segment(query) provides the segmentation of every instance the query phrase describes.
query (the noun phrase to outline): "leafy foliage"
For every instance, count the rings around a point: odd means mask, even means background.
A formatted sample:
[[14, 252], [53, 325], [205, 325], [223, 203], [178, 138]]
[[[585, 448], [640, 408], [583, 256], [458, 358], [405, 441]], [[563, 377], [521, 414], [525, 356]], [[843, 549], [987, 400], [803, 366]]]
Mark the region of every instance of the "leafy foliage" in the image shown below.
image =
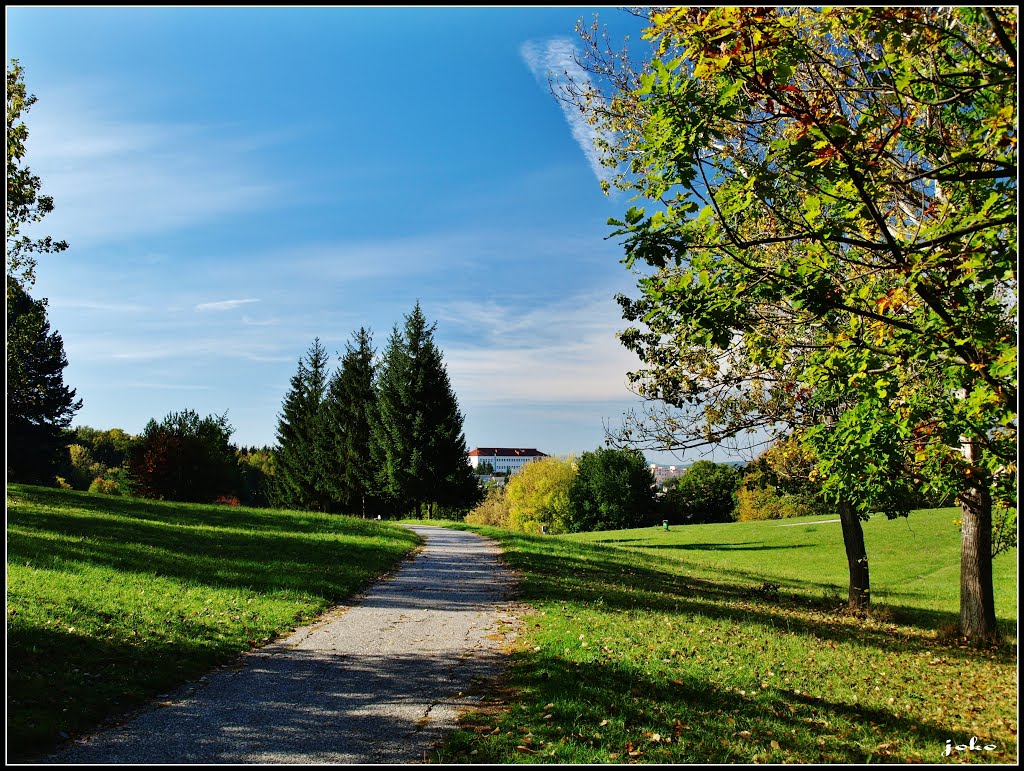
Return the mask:
[[169, 413], [159, 424], [154, 420], [148, 421], [138, 444], [132, 448], [129, 460], [129, 473], [139, 495], [153, 499], [209, 503], [220, 495], [233, 494], [239, 484], [235, 453], [229, 442], [233, 430], [225, 415], [201, 418], [195, 411], [187, 409], [178, 413]]
[[778, 441], [748, 466], [737, 491], [737, 520], [744, 521], [824, 514], [834, 510], [822, 497], [820, 484], [817, 480], [816, 459], [813, 453], [800, 443], [799, 437], [794, 435]]
[[[710, 377], [727, 397], [753, 385], [787, 416], [817, 402], [827, 415], [804, 435], [817, 451], [824, 494], [866, 512], [905, 513], [917, 492], [957, 495], [964, 508], [964, 629], [980, 639], [994, 632], [989, 568], [992, 500], [1016, 506], [1016, 17], [1009, 8], [679, 8], [651, 11], [646, 34], [657, 51], [641, 72], [618, 81], [609, 103], [591, 99], [591, 120], [619, 141], [606, 147], [608, 164], [629, 163], [618, 183], [648, 201], [653, 211], [637, 206], [612, 223], [625, 242], [627, 266], [652, 270], [640, 279], [640, 299], [621, 298], [625, 319], [644, 325], [623, 332], [624, 341], [648, 366], [634, 377], [644, 395], [678, 405], [706, 390], [701, 377]], [[734, 361], [748, 374], [729, 383], [718, 378]]]
[[495, 485], [486, 490], [484, 500], [465, 516], [466, 523], [502, 528], [510, 528], [510, 509], [503, 486]]
[[571, 483], [568, 496], [568, 506], [562, 525], [566, 532], [582, 532], [617, 529], [638, 526], [650, 520], [655, 510], [654, 489], [654, 478], [642, 453], [625, 449], [599, 448], [591, 452], [584, 452], [577, 461], [577, 472]]
[[523, 532], [540, 533], [545, 525], [553, 533], [567, 532], [570, 513], [569, 494], [576, 475], [576, 464], [573, 458], [564, 459], [552, 456], [538, 459], [525, 464], [520, 470], [510, 477], [505, 487], [505, 498], [508, 508], [508, 528]]
[[[24, 78], [24, 70], [15, 58], [8, 65], [6, 76], [6, 99], [7, 119], [6, 130], [7, 152], [6, 241], [6, 274], [28, 287], [34, 284], [35, 252], [59, 252], [68, 248], [66, 241], [54, 241], [52, 237], [33, 238], [21, 231], [24, 227], [40, 221], [55, 208], [52, 197], [40, 194], [41, 179], [33, 174], [24, 162], [28, 129], [21, 116], [38, 100], [34, 95], [27, 94]], [[10, 303], [10, 284], [8, 284], [8, 300]]]
[[683, 475], [669, 480], [660, 502], [660, 507], [664, 517], [672, 523], [685, 524], [701, 524], [733, 521], [736, 504], [736, 492], [740, 482], [740, 473], [732, 466], [701, 459], [692, 464]]

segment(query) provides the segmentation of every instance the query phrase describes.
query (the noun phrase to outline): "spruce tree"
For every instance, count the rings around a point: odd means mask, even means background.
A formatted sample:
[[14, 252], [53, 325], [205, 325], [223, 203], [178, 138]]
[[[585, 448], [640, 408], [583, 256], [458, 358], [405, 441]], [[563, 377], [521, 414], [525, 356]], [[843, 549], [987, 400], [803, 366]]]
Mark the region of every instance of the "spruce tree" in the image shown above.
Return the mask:
[[467, 453], [462, 416], [450, 384], [440, 351], [432, 340], [436, 325], [428, 325], [418, 302], [412, 312], [406, 316], [403, 331], [395, 326], [383, 356], [377, 383], [377, 408], [373, 422], [371, 446], [382, 489], [390, 496], [397, 511], [423, 516], [435, 504], [448, 507], [467, 507], [478, 501], [479, 489], [466, 457]]
[[322, 480], [323, 455], [326, 450], [323, 410], [327, 378], [327, 354], [317, 337], [305, 357], [299, 360], [297, 371], [290, 381], [290, 389], [284, 400], [278, 422], [273, 501], [276, 506], [306, 510], [327, 510], [331, 502]]
[[75, 400], [76, 390], [67, 387], [63, 380], [63, 370], [68, 364], [60, 334], [55, 331], [51, 333], [44, 300], [37, 300], [30, 297], [17, 280], [7, 275], [7, 475], [9, 480], [33, 484], [52, 484], [61, 456], [68, 444], [65, 433], [74, 415], [81, 408], [82, 400]]
[[376, 402], [373, 359], [372, 334], [364, 328], [360, 328], [346, 348], [340, 368], [330, 380], [324, 407], [326, 451], [322, 468], [323, 482], [329, 493], [333, 510], [366, 517], [368, 506], [373, 507], [374, 469], [370, 452], [370, 423]]

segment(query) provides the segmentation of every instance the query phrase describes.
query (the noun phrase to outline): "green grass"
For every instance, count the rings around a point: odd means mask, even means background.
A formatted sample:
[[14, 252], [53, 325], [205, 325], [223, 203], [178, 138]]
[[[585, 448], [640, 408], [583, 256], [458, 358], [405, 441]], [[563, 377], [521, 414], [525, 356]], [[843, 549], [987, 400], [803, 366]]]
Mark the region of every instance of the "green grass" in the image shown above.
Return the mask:
[[[501, 540], [507, 562], [522, 575], [521, 600], [532, 606], [512, 651], [508, 676], [432, 758], [434, 762], [511, 763], [732, 763], [1015, 762], [1017, 757], [1016, 552], [995, 558], [995, 582], [1000, 624], [1007, 639], [1000, 647], [978, 650], [939, 630], [954, 626], [958, 612], [959, 536], [949, 509], [913, 513], [908, 521], [873, 519], [865, 525], [875, 607], [867, 616], [845, 613], [846, 562], [838, 523], [757, 523], [661, 528], [547, 537], [465, 526]], [[967, 745], [972, 737], [997, 749], [945, 753], [946, 743]], [[778, 592], [762, 587], [779, 583]]]
[[394, 524], [322, 514], [128, 499], [11, 484], [7, 489], [7, 676], [8, 754], [14, 759], [50, 749], [65, 738], [79, 734], [309, 620], [388, 571], [419, 542], [415, 535]]

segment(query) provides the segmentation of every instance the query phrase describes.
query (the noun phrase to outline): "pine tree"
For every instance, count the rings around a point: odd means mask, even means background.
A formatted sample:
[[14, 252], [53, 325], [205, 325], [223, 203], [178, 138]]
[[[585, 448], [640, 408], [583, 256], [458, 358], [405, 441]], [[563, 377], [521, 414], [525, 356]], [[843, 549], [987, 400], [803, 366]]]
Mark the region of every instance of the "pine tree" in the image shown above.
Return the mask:
[[272, 497], [275, 506], [307, 510], [328, 510], [331, 500], [322, 481], [323, 454], [325, 450], [325, 436], [322, 406], [324, 402], [327, 378], [327, 354], [317, 337], [305, 357], [299, 360], [297, 371], [290, 381], [290, 389], [283, 403], [277, 431], [277, 448], [275, 454], [275, 474]]
[[362, 327], [347, 344], [340, 368], [331, 379], [324, 406], [326, 452], [321, 472], [324, 484], [330, 495], [333, 509], [366, 517], [367, 507], [373, 505], [372, 499], [375, 482], [370, 451], [370, 421], [376, 406], [372, 341], [371, 333]]
[[422, 516], [433, 504], [448, 507], [469, 507], [478, 500], [479, 489], [471, 469], [466, 461], [467, 449], [462, 427], [463, 419], [444, 366], [441, 353], [432, 340], [436, 325], [428, 325], [418, 302], [412, 313], [406, 316], [404, 330], [394, 327], [382, 360], [377, 383], [377, 409], [372, 427], [371, 448], [382, 488], [391, 498], [396, 510]]
[[74, 415], [82, 406], [81, 400], [75, 401], [76, 392], [64, 384], [63, 371], [68, 364], [61, 336], [55, 331], [51, 333], [44, 300], [37, 300], [28, 295], [17, 280], [7, 275], [7, 473], [9, 480], [34, 484], [52, 484], [62, 453], [66, 452], [67, 444], [64, 434]]

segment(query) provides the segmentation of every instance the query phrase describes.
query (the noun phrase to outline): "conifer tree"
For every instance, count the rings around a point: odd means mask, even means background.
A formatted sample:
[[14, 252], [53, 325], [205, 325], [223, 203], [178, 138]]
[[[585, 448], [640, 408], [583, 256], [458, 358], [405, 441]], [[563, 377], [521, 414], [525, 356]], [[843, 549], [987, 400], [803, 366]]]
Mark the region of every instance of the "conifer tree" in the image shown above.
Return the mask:
[[7, 275], [7, 473], [9, 480], [33, 484], [53, 483], [57, 467], [68, 443], [63, 434], [83, 402], [75, 399], [76, 392], [63, 383], [63, 370], [68, 365], [60, 333], [51, 331], [47, 317], [45, 300], [37, 300], [28, 295], [18, 281]]
[[422, 516], [429, 512], [432, 504], [450, 507], [471, 506], [479, 499], [479, 489], [466, 459], [467, 451], [463, 427], [463, 418], [446, 372], [441, 353], [433, 341], [434, 325], [429, 325], [418, 303], [407, 317], [402, 331], [395, 325], [382, 359], [377, 382], [377, 407], [372, 425], [371, 450], [382, 490], [389, 496], [396, 510]]
[[274, 505], [289, 508], [323, 511], [329, 509], [330, 499], [322, 480], [323, 455], [325, 451], [324, 421], [322, 412], [327, 380], [327, 354], [317, 337], [305, 357], [299, 360], [297, 371], [290, 381], [290, 389], [283, 403], [277, 430], [277, 447], [275, 455], [275, 476], [272, 496]]
[[324, 405], [326, 451], [322, 468], [323, 483], [330, 495], [332, 508], [345, 513], [366, 516], [367, 507], [371, 506], [375, 480], [370, 452], [370, 420], [376, 404], [373, 361], [372, 334], [364, 328], [360, 328], [346, 348], [340, 368], [330, 380]]

